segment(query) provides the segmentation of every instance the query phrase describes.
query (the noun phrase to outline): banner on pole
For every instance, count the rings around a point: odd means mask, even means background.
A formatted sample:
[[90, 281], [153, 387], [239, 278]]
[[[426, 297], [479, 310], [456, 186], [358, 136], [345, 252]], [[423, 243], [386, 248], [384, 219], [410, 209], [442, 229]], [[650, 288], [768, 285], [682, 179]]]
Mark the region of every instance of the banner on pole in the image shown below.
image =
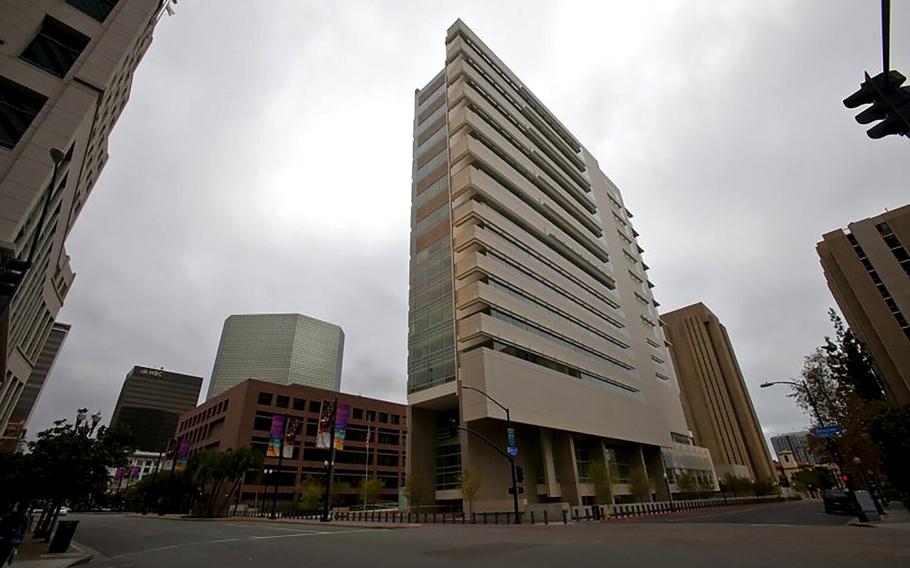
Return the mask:
[[179, 443], [176, 456], [175, 471], [182, 472], [186, 467], [190, 449], [190, 444], [189, 440], [183, 439]]
[[331, 444], [332, 418], [334, 411], [334, 402], [327, 400], [322, 401], [319, 423], [319, 428], [317, 432], [316, 447], [322, 449], [329, 449]]
[[141, 467], [139, 466], [134, 466], [131, 468], [130, 475], [130, 480], [134, 481], [139, 479], [141, 474]]
[[336, 412], [334, 446], [334, 450], [343, 450], [349, 413], [350, 413], [350, 405], [345, 403], [339, 403]]
[[285, 417], [282, 415], [273, 415], [266, 457], [279, 457], [281, 453], [281, 446], [284, 433], [284, 427]]
[[287, 421], [287, 426], [285, 430], [284, 442], [282, 452], [283, 459], [292, 459], [297, 436], [300, 430], [300, 422], [298, 418], [294, 417], [289, 417]]
[[125, 472], [125, 468], [123, 467], [117, 467], [114, 474], [114, 480], [117, 481], [121, 481], [123, 477]]

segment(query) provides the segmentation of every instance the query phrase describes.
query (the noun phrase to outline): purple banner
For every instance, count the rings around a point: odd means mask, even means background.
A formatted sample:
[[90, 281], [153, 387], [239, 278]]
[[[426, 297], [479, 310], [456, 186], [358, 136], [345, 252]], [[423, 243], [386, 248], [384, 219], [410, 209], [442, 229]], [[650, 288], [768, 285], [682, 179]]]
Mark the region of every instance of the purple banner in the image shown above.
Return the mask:
[[134, 480], [134, 481], [139, 479], [141, 474], [141, 467], [139, 466], [134, 466], [131, 468], [130, 475], [130, 480]]
[[346, 428], [350, 411], [350, 405], [345, 403], [339, 403], [336, 412], [335, 428], [334, 447], [335, 450], [343, 450], [346, 432]]
[[114, 474], [114, 480], [118, 481], [122, 480], [123, 477], [125, 472], [125, 468], [123, 467], [117, 467]]
[[176, 460], [175, 469], [182, 472], [185, 468], [188, 460], [190, 449], [190, 444], [189, 440], [184, 439], [180, 440], [176, 456]]
[[266, 457], [279, 457], [281, 454], [281, 445], [284, 432], [284, 427], [285, 417], [282, 415], [274, 415], [272, 420], [269, 443], [267, 448]]

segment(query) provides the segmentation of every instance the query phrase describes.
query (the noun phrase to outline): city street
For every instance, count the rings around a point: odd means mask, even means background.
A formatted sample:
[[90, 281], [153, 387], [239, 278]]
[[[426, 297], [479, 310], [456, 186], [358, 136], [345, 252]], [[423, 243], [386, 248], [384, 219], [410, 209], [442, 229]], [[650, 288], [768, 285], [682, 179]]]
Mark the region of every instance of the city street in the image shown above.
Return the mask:
[[610, 564], [616, 566], [665, 566], [671, 561], [674, 567], [729, 566], [790, 566], [849, 567], [874, 563], [877, 567], [910, 565], [910, 528], [894, 524], [871, 528], [848, 526], [849, 517], [820, 515], [818, 501], [760, 506], [648, 521], [537, 526], [472, 526], [440, 525], [398, 529], [370, 529], [242, 520], [188, 521], [100, 514], [71, 515], [81, 521], [75, 540], [94, 550], [95, 558], [89, 568], [195, 567], [206, 566], [394, 566], [398, 567], [439, 566], [577, 566]]

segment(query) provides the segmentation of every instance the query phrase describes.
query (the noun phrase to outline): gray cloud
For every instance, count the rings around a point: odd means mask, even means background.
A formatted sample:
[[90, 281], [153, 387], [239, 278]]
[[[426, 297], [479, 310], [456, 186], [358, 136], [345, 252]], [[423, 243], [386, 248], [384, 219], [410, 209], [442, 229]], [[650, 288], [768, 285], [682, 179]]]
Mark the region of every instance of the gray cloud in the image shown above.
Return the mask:
[[[111, 139], [111, 159], [67, 244], [78, 276], [61, 318], [75, 324], [31, 424], [33, 432], [81, 404], [110, 413], [124, 375], [136, 363], [209, 376], [223, 319], [232, 312], [301, 312], [343, 325], [347, 336], [343, 386], [346, 391], [404, 401], [406, 374], [408, 220], [413, 89], [426, 83], [443, 65], [445, 29], [461, 16], [587, 145], [621, 189], [641, 236], [657, 297], [666, 310], [703, 300], [726, 324], [767, 434], [799, 428], [807, 422], [781, 390], [758, 390], [760, 381], [796, 376], [804, 356], [830, 331], [825, 310], [832, 305], [813, 247], [824, 232], [907, 202], [907, 140], [870, 141], [840, 102], [880, 60], [879, 5], [848, 2], [658, 2], [635, 8], [626, 3], [467, 3], [460, 13], [449, 6], [423, 2], [270, 3], [269, 7], [226, 1], [181, 3], [177, 17], [164, 20], [135, 80], [131, 99]], [[891, 64], [910, 70], [910, 44], [894, 33]], [[895, 31], [910, 22], [910, 8], [896, 2], [892, 17]]]

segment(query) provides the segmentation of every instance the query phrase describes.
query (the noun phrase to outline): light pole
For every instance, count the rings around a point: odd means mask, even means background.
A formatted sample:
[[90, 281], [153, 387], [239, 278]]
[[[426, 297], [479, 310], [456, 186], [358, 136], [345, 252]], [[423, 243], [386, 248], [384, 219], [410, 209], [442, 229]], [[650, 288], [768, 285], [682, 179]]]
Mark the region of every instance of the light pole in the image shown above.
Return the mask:
[[665, 482], [665, 486], [668, 492], [668, 498], [671, 510], [675, 512], [675, 505], [673, 499], [669, 481], [669, 477], [665, 470], [663, 474], [663, 478]]
[[[513, 500], [514, 520], [515, 524], [520, 524], [521, 521], [519, 509], [518, 490], [517, 476], [515, 460], [513, 456], [508, 455], [509, 460], [512, 485]], [[507, 428], [507, 432], [513, 432], [510, 416], [510, 410], [483, 391], [472, 386], [461, 385], [462, 390], [468, 390], [476, 392], [482, 395], [492, 402], [504, 411], [506, 415]]]
[[[816, 420], [821, 427], [825, 425], [816, 402], [808, 386], [805, 381], [771, 381], [760, 384], [760, 388], [766, 388], [774, 385], [783, 384], [791, 385], [803, 389], [807, 397], [808, 402], [813, 410]], [[826, 445], [841, 472], [845, 472], [845, 464], [835, 442], [830, 438], [826, 436]], [[868, 522], [868, 519], [857, 499], [855, 494], [846, 483], [845, 490], [852, 498], [856, 511], [856, 516], [860, 522]]]

